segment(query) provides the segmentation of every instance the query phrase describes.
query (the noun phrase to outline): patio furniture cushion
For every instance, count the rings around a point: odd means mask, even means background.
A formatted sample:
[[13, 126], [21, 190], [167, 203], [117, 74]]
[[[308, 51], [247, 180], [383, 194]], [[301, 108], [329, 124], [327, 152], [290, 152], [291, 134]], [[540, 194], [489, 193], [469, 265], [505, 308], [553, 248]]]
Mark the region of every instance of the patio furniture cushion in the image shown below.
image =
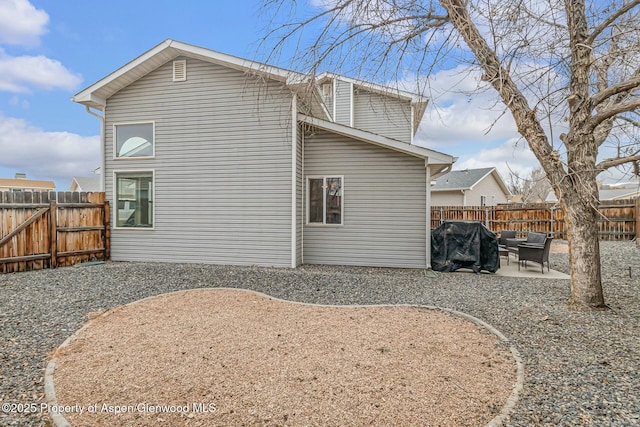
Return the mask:
[[499, 237], [498, 242], [499, 246], [507, 247], [507, 239], [512, 239], [516, 238], [517, 231], [513, 230], [502, 230]]
[[[538, 243], [528, 242], [522, 243], [518, 245], [518, 264], [519, 270], [521, 262], [524, 262], [526, 267], [526, 261], [531, 261], [541, 264], [542, 275], [544, 272], [544, 264], [546, 261], [548, 270], [550, 272], [549, 256], [550, 248], [553, 238], [544, 236], [544, 241], [542, 244]], [[536, 236], [536, 240], [540, 240], [539, 236]], [[538, 235], [543, 233], [534, 233]]]

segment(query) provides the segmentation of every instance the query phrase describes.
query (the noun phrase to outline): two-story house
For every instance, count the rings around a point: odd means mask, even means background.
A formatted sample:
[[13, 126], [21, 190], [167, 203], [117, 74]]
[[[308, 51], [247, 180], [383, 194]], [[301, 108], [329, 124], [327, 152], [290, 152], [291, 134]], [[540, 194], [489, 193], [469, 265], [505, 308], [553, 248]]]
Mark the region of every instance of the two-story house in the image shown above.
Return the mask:
[[429, 203], [431, 178], [449, 169], [456, 158], [411, 144], [428, 100], [416, 95], [331, 74], [309, 76], [168, 39], [74, 96], [72, 100], [86, 106], [87, 112], [100, 118], [104, 188], [113, 205], [111, 253], [114, 260], [179, 262], [295, 267], [303, 263], [424, 268], [430, 265]]

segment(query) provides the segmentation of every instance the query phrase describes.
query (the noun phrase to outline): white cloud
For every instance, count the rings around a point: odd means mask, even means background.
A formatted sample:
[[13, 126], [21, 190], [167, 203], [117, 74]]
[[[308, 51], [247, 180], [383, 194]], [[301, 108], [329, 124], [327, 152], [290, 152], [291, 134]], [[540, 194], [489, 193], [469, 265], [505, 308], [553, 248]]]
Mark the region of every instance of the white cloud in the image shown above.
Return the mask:
[[511, 171], [521, 176], [526, 176], [530, 174], [532, 170], [539, 166], [537, 159], [524, 140], [519, 138], [512, 138], [496, 148], [482, 149], [476, 151], [472, 154], [463, 156], [454, 164], [454, 169], [458, 170], [463, 169], [470, 169], [490, 167], [496, 167], [501, 175], [506, 181]]
[[0, 43], [15, 45], [24, 45], [28, 46], [37, 45], [41, 36], [47, 31], [46, 26], [49, 20], [49, 16], [45, 11], [37, 9], [27, 0], [0, 0]]
[[0, 167], [26, 173], [31, 176], [55, 180], [66, 185], [74, 175], [88, 175], [91, 170], [99, 166], [100, 162], [99, 136], [84, 137], [76, 134], [65, 132], [47, 132], [32, 126], [21, 119], [5, 117], [0, 113], [0, 151], [2, 155], [0, 159]]
[[[427, 95], [430, 101], [416, 136], [416, 143], [433, 148], [440, 147], [445, 147], [455, 144], [472, 141], [478, 143], [518, 137], [517, 127], [510, 113], [503, 114], [504, 105], [496, 102], [497, 95], [493, 89], [481, 82], [479, 72], [462, 65], [455, 68], [441, 71], [427, 78], [428, 91]], [[407, 87], [410, 83], [404, 82], [403, 86]]]
[[[42, 55], [33, 55], [13, 56], [8, 54], [0, 46], [0, 91], [20, 93], [30, 92], [31, 88], [49, 90], [56, 89], [71, 90], [76, 89], [82, 81], [82, 77], [71, 72], [60, 62]], [[34, 7], [28, 0], [0, 0], [0, 44], [30, 46], [38, 44], [42, 35], [46, 32], [49, 19], [47, 13]]]
[[74, 90], [82, 81], [82, 77], [71, 72], [58, 61], [42, 56], [26, 56], [12, 57], [7, 55], [0, 48], [0, 90], [12, 92], [29, 92], [31, 87], [48, 90], [55, 89]]

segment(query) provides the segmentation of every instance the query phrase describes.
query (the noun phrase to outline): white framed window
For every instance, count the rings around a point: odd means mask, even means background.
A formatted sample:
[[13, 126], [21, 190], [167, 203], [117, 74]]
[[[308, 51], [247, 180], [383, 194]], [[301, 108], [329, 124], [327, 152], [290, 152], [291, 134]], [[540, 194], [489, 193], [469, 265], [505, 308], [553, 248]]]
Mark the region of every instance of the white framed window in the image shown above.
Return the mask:
[[343, 225], [344, 217], [344, 190], [343, 186], [344, 176], [325, 176], [323, 177], [307, 177], [307, 224], [338, 225]]
[[142, 122], [140, 123], [128, 123], [114, 124], [113, 134], [114, 146], [114, 158], [118, 159], [127, 158], [153, 158], [155, 154], [155, 122]]
[[154, 225], [154, 171], [149, 170], [145, 171], [114, 171], [114, 194], [115, 228], [134, 228], [153, 229]]

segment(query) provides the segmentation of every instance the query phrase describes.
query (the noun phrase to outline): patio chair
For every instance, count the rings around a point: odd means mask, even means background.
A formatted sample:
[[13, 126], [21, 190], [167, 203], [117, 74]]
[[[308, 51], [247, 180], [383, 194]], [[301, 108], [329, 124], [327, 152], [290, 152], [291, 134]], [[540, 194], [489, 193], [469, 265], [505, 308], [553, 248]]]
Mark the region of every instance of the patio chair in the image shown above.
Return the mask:
[[515, 238], [507, 238], [507, 244], [506, 246], [509, 252], [513, 253], [518, 258], [519, 251], [518, 246], [523, 243], [543, 245], [545, 240], [547, 236], [545, 233], [533, 232], [527, 232], [527, 239]]
[[499, 246], [507, 247], [507, 239], [515, 239], [516, 237], [516, 233], [518, 233], [514, 230], [503, 230], [500, 232], [500, 236], [498, 242]]
[[[527, 260], [541, 264], [541, 271], [544, 275], [544, 264], [546, 261], [548, 270], [550, 272], [549, 254], [551, 245], [553, 238], [547, 236], [542, 233], [534, 233], [539, 235], [542, 234], [542, 238], [539, 236], [535, 236], [532, 242], [527, 241], [518, 245], [518, 269], [520, 269], [520, 265], [523, 261], [526, 268]], [[543, 237], [544, 239], [542, 243], [539, 242]]]

